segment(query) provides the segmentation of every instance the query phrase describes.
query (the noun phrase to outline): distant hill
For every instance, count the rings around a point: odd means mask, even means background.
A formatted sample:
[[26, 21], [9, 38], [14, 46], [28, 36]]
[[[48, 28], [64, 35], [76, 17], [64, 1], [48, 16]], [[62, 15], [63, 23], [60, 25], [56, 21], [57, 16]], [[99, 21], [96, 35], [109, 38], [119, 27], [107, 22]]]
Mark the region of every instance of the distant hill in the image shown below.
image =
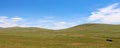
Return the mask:
[[11, 32], [42, 32], [53, 31], [53, 30], [46, 29], [42, 28], [34, 27], [10, 27], [6, 28], [0, 28], [0, 31]]
[[22, 31], [27, 30], [31, 31], [32, 30], [36, 31], [34, 30], [39, 31], [60, 31], [65, 32], [63, 31], [68, 32], [74, 32], [72, 31], [81, 32], [119, 32], [120, 30], [120, 25], [104, 24], [100, 24], [91, 23], [87, 24], [83, 24], [72, 27], [66, 29], [56, 30], [52, 30], [43, 28], [33, 27], [12, 27], [4, 28], [0, 27], [1, 30], [15, 30], [13, 31], [21, 30]]
[[81, 24], [83, 25], [78, 25], [70, 28], [64, 29], [63, 30], [63, 31], [67, 30], [68, 31], [79, 31], [92, 32], [115, 32], [120, 31], [120, 25], [116, 25], [108, 24]]
[[70, 34], [84, 34], [88, 36], [96, 36], [103, 37], [107, 38], [105, 37], [116, 38], [120, 38], [119, 35], [120, 37], [120, 25], [104, 24], [81, 24], [83, 25], [78, 25], [73, 27], [62, 30], [59, 31], [62, 32]]
[[32, 27], [14, 27], [4, 28], [0, 28], [0, 32], [4, 32], [2, 31], [7, 32], [56, 32], [69, 33], [79, 33], [90, 34], [94, 33], [92, 34], [97, 33], [101, 33], [101, 34], [105, 33], [109, 33], [107, 34], [112, 33], [118, 33], [119, 32], [120, 34], [120, 25], [104, 24], [81, 24], [83, 25], [78, 25], [70, 28], [59, 30], [51, 30], [42, 28]]

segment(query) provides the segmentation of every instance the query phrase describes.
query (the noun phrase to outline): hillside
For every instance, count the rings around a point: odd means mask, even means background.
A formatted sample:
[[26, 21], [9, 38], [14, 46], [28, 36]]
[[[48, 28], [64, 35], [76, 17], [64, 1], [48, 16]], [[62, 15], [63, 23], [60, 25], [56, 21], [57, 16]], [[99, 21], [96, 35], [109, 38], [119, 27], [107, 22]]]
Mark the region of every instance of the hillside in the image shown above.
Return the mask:
[[119, 37], [120, 39], [120, 25], [104, 24], [83, 24], [81, 25], [75, 26], [67, 29], [61, 30], [59, 31], [63, 32], [75, 34], [86, 34], [90, 36], [94, 36], [107, 37]]
[[120, 26], [120, 25], [116, 25], [106, 24], [81, 24], [83, 25], [79, 25], [66, 29], [63, 30], [70, 30], [81, 31], [85, 31], [86, 30], [90, 32], [91, 31], [105, 31], [105, 30], [114, 32], [115, 29], [115, 31], [119, 30]]
[[0, 28], [0, 31], [3, 31], [8, 32], [6, 31], [10, 32], [8, 31], [13, 32], [41, 32], [52, 31], [52, 30], [42, 28], [32, 27], [10, 27], [6, 28]]
[[[84, 24], [80, 25], [69, 28], [61, 30], [51, 30], [40, 28], [33, 27], [25, 28], [20, 27], [4, 28], [0, 28], [0, 48], [120, 48], [119, 43], [120, 45], [120, 25], [116, 25], [104, 24]], [[109, 38], [113, 40], [113, 42], [109, 42], [105, 40], [108, 38]]]

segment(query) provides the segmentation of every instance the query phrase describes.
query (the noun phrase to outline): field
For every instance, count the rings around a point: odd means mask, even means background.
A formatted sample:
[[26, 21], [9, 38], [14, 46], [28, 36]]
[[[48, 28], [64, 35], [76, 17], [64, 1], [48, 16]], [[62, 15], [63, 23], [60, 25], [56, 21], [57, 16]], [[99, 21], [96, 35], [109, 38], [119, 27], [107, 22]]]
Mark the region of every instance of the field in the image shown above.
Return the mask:
[[[116, 25], [100, 24], [82, 24], [84, 25], [80, 25], [66, 29], [60, 30], [50, 30], [38, 28], [22, 28], [18, 27], [8, 28], [0, 28], [0, 48], [120, 48], [120, 25]], [[105, 40], [109, 38], [113, 40], [112, 42], [107, 41]]]

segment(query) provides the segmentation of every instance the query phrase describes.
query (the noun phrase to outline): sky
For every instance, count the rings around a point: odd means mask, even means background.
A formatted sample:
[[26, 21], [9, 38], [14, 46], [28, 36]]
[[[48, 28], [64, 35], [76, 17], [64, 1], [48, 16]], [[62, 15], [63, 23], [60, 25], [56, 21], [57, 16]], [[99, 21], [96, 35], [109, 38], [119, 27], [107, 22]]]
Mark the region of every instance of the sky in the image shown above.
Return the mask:
[[16, 26], [25, 27], [37, 27], [49, 29], [63, 29], [71, 27], [82, 24], [89, 23], [96, 23], [113, 24], [120, 24], [120, 0], [89, 0], [91, 1], [87, 0], [0, 0], [0, 27], [12, 27]]

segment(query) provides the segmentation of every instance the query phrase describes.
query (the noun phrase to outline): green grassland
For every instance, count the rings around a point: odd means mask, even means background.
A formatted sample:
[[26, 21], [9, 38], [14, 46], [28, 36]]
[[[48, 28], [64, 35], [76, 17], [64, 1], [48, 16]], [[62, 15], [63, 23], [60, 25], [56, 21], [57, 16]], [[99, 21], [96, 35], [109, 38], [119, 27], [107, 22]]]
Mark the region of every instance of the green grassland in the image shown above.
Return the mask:
[[[120, 25], [116, 25], [102, 24], [82, 24], [84, 25], [80, 25], [66, 29], [60, 30], [50, 30], [39, 28], [33, 28], [35, 27], [29, 28], [14, 27], [12, 28], [0, 28], [0, 48], [120, 48]], [[110, 42], [106, 41], [107, 38], [110, 38], [114, 41]]]

